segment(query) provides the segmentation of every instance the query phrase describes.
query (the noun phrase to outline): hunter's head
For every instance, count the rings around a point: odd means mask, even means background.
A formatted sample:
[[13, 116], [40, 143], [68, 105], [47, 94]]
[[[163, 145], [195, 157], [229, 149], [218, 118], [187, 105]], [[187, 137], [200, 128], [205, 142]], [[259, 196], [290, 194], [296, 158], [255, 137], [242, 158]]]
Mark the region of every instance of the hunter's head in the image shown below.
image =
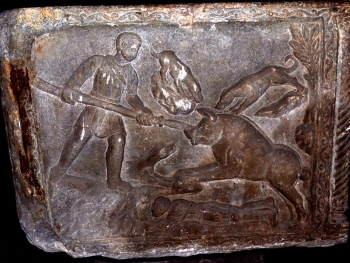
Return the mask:
[[136, 58], [140, 47], [142, 42], [140, 36], [135, 33], [129, 32], [123, 32], [118, 35], [116, 41], [116, 46], [117, 52], [121, 54], [125, 60], [129, 61], [130, 62]]

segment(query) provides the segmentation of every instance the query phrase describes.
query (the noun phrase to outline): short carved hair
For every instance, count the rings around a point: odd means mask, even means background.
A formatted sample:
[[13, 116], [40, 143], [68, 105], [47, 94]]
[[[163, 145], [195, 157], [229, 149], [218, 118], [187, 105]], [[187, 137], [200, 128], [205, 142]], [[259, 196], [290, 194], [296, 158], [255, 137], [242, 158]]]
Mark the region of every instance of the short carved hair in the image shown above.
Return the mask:
[[140, 36], [138, 34], [130, 32], [123, 32], [118, 35], [116, 41], [116, 46], [117, 50], [120, 50], [121, 48], [122, 43], [126, 43], [124, 42], [131, 43], [136, 43], [140, 45], [141, 45], [142, 41]]

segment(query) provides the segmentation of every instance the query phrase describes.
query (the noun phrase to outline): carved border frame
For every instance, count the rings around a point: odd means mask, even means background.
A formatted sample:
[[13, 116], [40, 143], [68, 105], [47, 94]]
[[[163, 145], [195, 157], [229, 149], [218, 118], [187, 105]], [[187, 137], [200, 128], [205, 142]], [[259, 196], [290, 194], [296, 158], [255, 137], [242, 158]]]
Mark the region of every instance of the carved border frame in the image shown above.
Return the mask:
[[[68, 241], [63, 244], [56, 236], [49, 222], [49, 217], [46, 212], [48, 208], [45, 180], [42, 176], [41, 154], [38, 145], [38, 135], [35, 111], [32, 102], [31, 81], [35, 76], [35, 70], [31, 65], [31, 44], [33, 39], [51, 31], [64, 29], [73, 26], [166, 23], [172, 23], [187, 27], [200, 22], [219, 22], [272, 20], [312, 18], [322, 18], [324, 27], [324, 62], [322, 76], [323, 82], [318, 94], [317, 120], [318, 134], [317, 141], [316, 186], [315, 193], [317, 197], [314, 221], [317, 230], [313, 240], [308, 242], [307, 246], [334, 244], [338, 240], [344, 241], [347, 237], [348, 222], [344, 215], [348, 207], [348, 187], [350, 167], [350, 129], [348, 125], [350, 118], [350, 57], [345, 55], [350, 46], [350, 8], [344, 4], [334, 8], [315, 3], [308, 3], [296, 8], [290, 3], [281, 8], [273, 4], [258, 5], [252, 4], [219, 4], [156, 6], [121, 7], [115, 8], [101, 7], [97, 13], [94, 8], [86, 7], [27, 9], [16, 10], [12, 13], [17, 15], [15, 20], [5, 13], [0, 23], [14, 28], [12, 32], [6, 31], [0, 26], [1, 35], [5, 40], [0, 42], [1, 53], [2, 89], [2, 98], [14, 175], [14, 180], [17, 193], [17, 202], [28, 208], [18, 211], [22, 227], [31, 231], [39, 227], [46, 230], [52, 241], [49, 251], [58, 251], [63, 250], [73, 255], [80, 250], [91, 249], [96, 252], [87, 255], [101, 254], [106, 256], [115, 257], [115, 251], [120, 251], [118, 258], [125, 258], [137, 252], [139, 256], [152, 256], [152, 251], [146, 244], [157, 240], [143, 239], [122, 240], [116, 239], [111, 242], [102, 242], [98, 245], [94, 245], [90, 242]], [[178, 242], [176, 251], [168, 248], [166, 242], [159, 244], [157, 251], [165, 255], [188, 255], [196, 253], [208, 253], [207, 245], [218, 246], [225, 252], [246, 249], [259, 248], [264, 243], [271, 247], [298, 245], [298, 241], [293, 241], [294, 235], [290, 234], [283, 237], [278, 235], [255, 238], [239, 237], [224, 238], [221, 244], [212, 244], [208, 241], [188, 240]], [[27, 43], [17, 50], [15, 43], [9, 48], [12, 35], [19, 32], [18, 42]], [[41, 235], [30, 240], [30, 242], [40, 247]], [[124, 248], [119, 248], [120, 241], [124, 244]], [[187, 248], [191, 243], [191, 249]]]

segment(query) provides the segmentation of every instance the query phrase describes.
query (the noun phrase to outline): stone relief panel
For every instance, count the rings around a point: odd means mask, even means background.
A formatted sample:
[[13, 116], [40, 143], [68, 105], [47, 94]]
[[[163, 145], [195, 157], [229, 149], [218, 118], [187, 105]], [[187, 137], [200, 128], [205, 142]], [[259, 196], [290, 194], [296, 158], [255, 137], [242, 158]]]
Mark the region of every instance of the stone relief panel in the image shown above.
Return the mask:
[[[146, 27], [118, 29], [103, 27], [94, 29], [92, 33], [90, 28], [75, 28], [43, 36], [35, 43], [34, 56], [38, 74], [36, 81], [36, 101], [40, 123], [51, 122], [53, 126], [41, 127], [44, 148], [54, 149], [51, 155], [46, 155], [45, 167], [47, 183], [52, 195], [51, 213], [58, 234], [72, 238], [105, 238], [137, 236], [161, 231], [179, 233], [182, 225], [195, 225], [189, 235], [199, 235], [209, 224], [232, 233], [232, 225], [239, 224], [237, 231], [266, 231], [266, 234], [281, 230], [304, 229], [311, 224], [313, 204], [312, 195], [313, 161], [308, 150], [295, 140], [302, 119], [311, 101], [309, 93], [317, 79], [309, 73], [319, 54], [318, 22], [310, 23], [310, 28], [291, 21], [262, 26], [266, 29], [257, 35], [250, 25], [205, 24], [194, 26], [192, 33], [171, 26], [165, 33], [160, 27]], [[303, 49], [311, 42], [313, 58], [308, 58]], [[255, 54], [251, 54], [245, 44], [250, 48], [264, 46]], [[49, 60], [61, 58], [62, 67]], [[47, 65], [53, 66], [63, 72], [54, 71]], [[277, 25], [281, 34], [274, 34]], [[72, 48], [74, 42], [84, 43]], [[257, 224], [245, 228], [251, 221]], [[280, 49], [273, 48], [277, 41]], [[90, 30], [88, 35], [82, 34], [85, 30]], [[286, 130], [285, 125], [296, 128]], [[303, 136], [301, 140], [312, 140]]]

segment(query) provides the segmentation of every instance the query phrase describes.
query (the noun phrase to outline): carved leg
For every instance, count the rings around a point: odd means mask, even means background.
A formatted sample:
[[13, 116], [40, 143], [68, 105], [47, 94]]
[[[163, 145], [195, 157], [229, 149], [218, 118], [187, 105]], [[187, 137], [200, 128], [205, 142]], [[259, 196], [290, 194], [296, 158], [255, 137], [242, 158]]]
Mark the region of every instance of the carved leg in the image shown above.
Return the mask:
[[277, 210], [275, 206], [274, 199], [273, 197], [269, 197], [262, 200], [248, 202], [242, 205], [241, 208], [254, 209], [261, 209], [265, 208], [275, 210]]
[[[232, 104], [233, 104], [236, 98], [242, 98], [240, 94], [235, 95], [229, 94], [231, 95], [224, 94], [226, 95], [221, 95], [219, 101], [215, 107], [217, 109], [222, 111], [224, 110]], [[241, 102], [241, 100], [237, 102], [233, 105], [235, 106], [239, 103], [243, 103], [245, 101]]]
[[217, 163], [212, 163], [200, 167], [184, 169], [181, 169], [176, 172], [173, 178], [174, 184], [187, 184], [196, 182], [209, 181], [216, 180], [218, 179], [218, 175], [221, 173], [222, 169]]
[[172, 182], [172, 178], [168, 178], [157, 174], [154, 170], [154, 166], [160, 161], [164, 159], [173, 154], [175, 150], [173, 141], [165, 146], [160, 146], [152, 148], [151, 150], [145, 158], [137, 163], [137, 170], [138, 172], [131, 175], [131, 178], [139, 181], [145, 184], [149, 184], [155, 186], [163, 187], [167, 188], [171, 188]]
[[[248, 93], [244, 90], [245, 86], [241, 87], [240, 86], [236, 86], [230, 88], [222, 93], [220, 97], [219, 101], [215, 107], [217, 109], [223, 111], [228, 111], [230, 112], [234, 110], [241, 109], [241, 112], [242, 111], [258, 99], [260, 97], [256, 96], [252, 97], [253, 95], [246, 97]], [[265, 86], [261, 87], [260, 88], [265, 91], [261, 93], [264, 93], [266, 90]]]
[[117, 189], [128, 191], [132, 187], [130, 183], [126, 182], [121, 179], [121, 171], [124, 154], [125, 139], [125, 135], [122, 133], [117, 133], [108, 137], [107, 142], [108, 140], [108, 147], [106, 153], [107, 178], [107, 187], [114, 190]]
[[184, 85], [186, 86], [192, 98], [198, 103], [202, 102], [203, 100], [203, 96], [202, 96], [200, 87], [197, 80], [194, 78], [192, 78], [188, 77], [183, 80]]
[[302, 172], [300, 176], [299, 177], [302, 181], [302, 191], [306, 200], [308, 204], [308, 206], [304, 206], [308, 209], [308, 216], [312, 216], [311, 210], [312, 212], [315, 206], [312, 193], [313, 193], [312, 189], [314, 185], [314, 178], [312, 174], [310, 169], [304, 167], [303, 169], [302, 167]]
[[261, 200], [249, 202], [242, 205], [241, 208], [245, 211], [252, 211], [263, 218], [265, 217], [267, 218], [269, 223], [272, 227], [276, 227], [276, 221], [277, 209], [274, 202], [274, 198], [272, 197], [268, 197], [268, 198]]
[[172, 186], [176, 193], [197, 192], [203, 190], [199, 182], [206, 182], [218, 180], [230, 179], [238, 177], [239, 172], [235, 173], [236, 171], [234, 167], [221, 167], [216, 163], [212, 163], [200, 167], [194, 168], [182, 169], [177, 171], [173, 178], [173, 186]]
[[304, 208], [303, 207], [303, 200], [302, 198], [295, 188], [292, 185], [290, 188], [282, 186], [276, 186], [275, 184], [275, 188], [281, 192], [293, 205], [294, 206], [291, 206], [287, 204], [293, 218], [293, 216], [295, 209], [298, 217], [297, 220], [302, 220], [305, 218], [306, 214], [306, 212]]
[[238, 102], [237, 104], [227, 110], [232, 114], [237, 115], [239, 115], [240, 114], [253, 103], [257, 100], [253, 98], [253, 100], [250, 98], [244, 98], [244, 99]]
[[216, 163], [212, 163], [200, 167], [194, 168], [185, 169], [177, 171], [175, 175], [174, 174], [174, 179], [178, 180], [179, 182], [188, 183], [203, 182], [207, 182], [219, 180], [230, 179], [237, 178], [240, 174], [242, 169], [240, 165], [222, 167]]
[[145, 159], [142, 160], [138, 162], [137, 167], [138, 165], [138, 170], [142, 173], [144, 169], [148, 169], [151, 168], [153, 172], [154, 171], [154, 167], [159, 161], [168, 157], [172, 154], [173, 154], [175, 150], [173, 141], [165, 146], [161, 146], [153, 147], [148, 154]]
[[65, 144], [63, 148], [58, 162], [55, 166], [51, 168], [50, 173], [50, 181], [57, 182], [68, 169], [72, 163], [84, 147], [85, 145], [92, 136], [92, 132], [84, 127], [74, 127], [71, 135]]
[[191, 86], [190, 91], [191, 92], [193, 97], [197, 103], [203, 102], [204, 99], [202, 94], [201, 93], [201, 89], [198, 83], [198, 80], [197, 83], [193, 83]]
[[314, 184], [314, 180], [311, 179], [313, 178], [309, 178], [309, 179], [303, 181], [303, 192], [305, 196], [306, 199], [311, 207], [309, 208], [312, 210], [314, 206], [313, 201], [312, 194], [312, 187]]
[[290, 84], [296, 87], [297, 93], [303, 93], [305, 89], [298, 81], [296, 77], [289, 76], [287, 73], [284, 73], [276, 77], [276, 79], [272, 82], [275, 84], [281, 85], [286, 84]]
[[295, 77], [290, 77], [290, 78], [287, 83], [290, 84], [294, 85], [295, 86], [298, 93], [303, 93], [305, 89], [298, 81]]

